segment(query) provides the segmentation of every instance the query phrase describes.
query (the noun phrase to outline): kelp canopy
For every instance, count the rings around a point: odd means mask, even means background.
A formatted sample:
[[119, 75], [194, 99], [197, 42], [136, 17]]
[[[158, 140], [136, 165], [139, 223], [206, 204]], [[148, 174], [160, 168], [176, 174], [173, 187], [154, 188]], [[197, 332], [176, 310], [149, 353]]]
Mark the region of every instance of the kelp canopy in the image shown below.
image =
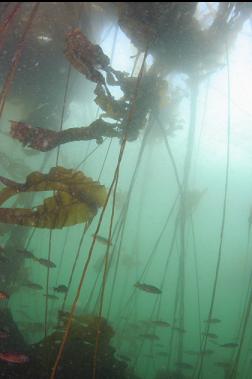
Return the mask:
[[[128, 112], [136, 82], [136, 77], [129, 77], [130, 74], [113, 69], [110, 60], [104, 53], [99, 45], [92, 44], [87, 37], [77, 28], [66, 33], [64, 55], [71, 65], [89, 80], [97, 84], [94, 92], [96, 96], [95, 101], [105, 113], [87, 127], [71, 128], [58, 132], [28, 124], [23, 122], [11, 121], [11, 136], [29, 147], [41, 151], [48, 151], [60, 145], [73, 141], [83, 141], [95, 139], [97, 143], [102, 143], [106, 137], [123, 139], [126, 135], [127, 141], [133, 141], [138, 138], [142, 129], [146, 126], [148, 115], [156, 109], [166, 91], [169, 99], [168, 105], [171, 113], [174, 96], [167, 83], [163, 78], [172, 72], [181, 72], [199, 81], [222, 66], [219, 60], [225, 49], [233, 40], [251, 11], [251, 5], [247, 3], [219, 3], [218, 10], [212, 11], [210, 26], [204, 28], [195, 16], [198, 2], [182, 3], [130, 3], [126, 2], [117, 4], [118, 23], [121, 28], [139, 50], [139, 54], [147, 49], [154, 58], [154, 62], [148, 71], [144, 73], [140, 86], [138, 95], [135, 101], [134, 112], [130, 125], [127, 125]], [[123, 97], [119, 99], [114, 99], [107, 86], [118, 86], [123, 93]], [[113, 119], [115, 123], [104, 121], [104, 116]]]
[[218, 56], [223, 51], [225, 44], [233, 39], [241, 27], [251, 11], [251, 3], [247, 2], [222, 2], [218, 3], [218, 10], [212, 9], [210, 13], [210, 24], [203, 26], [196, 16], [198, 2], [148, 2], [140, 3], [122, 2], [119, 6], [119, 18], [118, 22], [121, 28], [140, 51], [144, 51], [148, 42], [149, 49], [155, 60], [156, 64], [156, 69], [164, 69], [167, 73], [173, 71], [188, 73], [196, 73], [215, 68], [218, 63]]
[[5, 223], [53, 229], [60, 229], [65, 226], [69, 226], [89, 221], [96, 215], [98, 208], [104, 205], [106, 198], [106, 192], [105, 187], [100, 185], [84, 175], [82, 172], [60, 167], [55, 167], [50, 170], [48, 174], [43, 174], [39, 172], [34, 172], [27, 176], [25, 184], [20, 184], [2, 177], [0, 179], [2, 183], [8, 185], [0, 193], [0, 204], [2, 204], [11, 197], [19, 193], [30, 192], [54, 191], [53, 196], [44, 200], [43, 204], [38, 206], [34, 209], [8, 208], [0, 208], [0, 221]]

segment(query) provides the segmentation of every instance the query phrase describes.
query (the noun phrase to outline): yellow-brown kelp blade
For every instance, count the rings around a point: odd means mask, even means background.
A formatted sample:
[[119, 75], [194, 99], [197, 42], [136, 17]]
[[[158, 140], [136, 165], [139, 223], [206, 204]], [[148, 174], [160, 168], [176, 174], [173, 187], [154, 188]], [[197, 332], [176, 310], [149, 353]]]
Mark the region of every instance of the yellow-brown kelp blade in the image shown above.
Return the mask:
[[7, 186], [0, 193], [0, 205], [15, 194], [29, 192], [54, 191], [53, 196], [45, 199], [43, 203], [34, 209], [10, 208], [0, 208], [0, 222], [5, 223], [37, 227], [42, 228], [57, 229], [85, 222], [91, 220], [97, 212], [98, 208], [103, 206], [107, 196], [105, 187], [85, 176], [82, 172], [60, 167], [56, 167], [51, 169], [48, 174], [43, 174], [39, 172], [33, 172], [27, 177], [26, 183], [21, 184], [2, 179]]

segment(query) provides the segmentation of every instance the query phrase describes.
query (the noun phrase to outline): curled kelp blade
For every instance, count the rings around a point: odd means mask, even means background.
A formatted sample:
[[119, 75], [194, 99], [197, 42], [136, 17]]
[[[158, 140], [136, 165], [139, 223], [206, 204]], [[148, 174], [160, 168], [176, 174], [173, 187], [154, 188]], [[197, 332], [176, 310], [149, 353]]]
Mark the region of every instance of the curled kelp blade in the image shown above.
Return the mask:
[[7, 186], [0, 193], [0, 205], [14, 195], [19, 193], [30, 192], [54, 191], [53, 196], [45, 199], [43, 203], [35, 208], [30, 209], [14, 208], [0, 208], [0, 222], [28, 226], [53, 229], [57, 229], [85, 222], [90, 220], [96, 215], [98, 208], [104, 205], [107, 196], [105, 187], [87, 177], [80, 171], [76, 171], [59, 167], [53, 167], [48, 174], [43, 174], [39, 172], [33, 172], [26, 178], [26, 183], [22, 184], [11, 181], [5, 178], [0, 177], [1, 182]]
[[77, 28], [69, 31], [66, 35], [65, 48], [64, 52], [66, 57], [76, 70], [85, 75], [87, 79], [91, 80], [91, 81], [105, 85], [105, 80], [101, 73], [97, 70], [101, 69], [106, 70], [110, 62], [108, 57], [104, 54], [100, 46], [92, 44], [87, 38], [81, 31], [81, 30]]

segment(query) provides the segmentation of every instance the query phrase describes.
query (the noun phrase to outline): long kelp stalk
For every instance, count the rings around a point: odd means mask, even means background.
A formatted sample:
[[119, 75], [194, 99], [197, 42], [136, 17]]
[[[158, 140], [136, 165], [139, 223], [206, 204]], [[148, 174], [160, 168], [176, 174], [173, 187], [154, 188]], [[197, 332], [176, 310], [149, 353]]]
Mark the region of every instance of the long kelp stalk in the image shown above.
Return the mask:
[[[127, 217], [128, 207], [133, 187], [140, 162], [140, 157], [142, 156], [143, 148], [142, 150], [143, 144], [142, 144], [139, 155], [133, 175], [130, 183], [126, 201], [113, 231], [112, 239], [114, 248], [113, 246], [109, 267], [108, 270], [109, 270], [113, 260], [115, 254], [117, 250], [117, 257], [114, 277], [113, 278], [112, 290], [110, 298], [110, 301], [108, 309], [108, 313], [109, 315], [112, 302], [114, 286], [116, 279], [118, 268], [121, 252], [121, 246], [124, 233], [125, 224]], [[93, 297], [94, 292], [98, 282], [98, 279], [101, 273], [101, 269], [97, 275], [97, 276], [91, 292], [84, 308], [85, 312], [89, 309], [91, 301]], [[120, 240], [118, 250], [117, 248], [117, 244], [118, 240]], [[96, 310], [96, 304], [95, 307]]]
[[[113, 241], [113, 248], [111, 254], [111, 256], [109, 260], [108, 271], [110, 270], [115, 253], [116, 253], [117, 245], [118, 240], [120, 239], [119, 250], [119, 255], [120, 253], [120, 246], [122, 239], [123, 232], [126, 219], [127, 212], [122, 212], [120, 215], [118, 220], [115, 226], [112, 234], [111, 241]], [[97, 274], [97, 275], [91, 291], [84, 307], [83, 308], [83, 313], [87, 313], [90, 308], [90, 305], [100, 276], [102, 271], [102, 270], [103, 265]], [[97, 308], [99, 297], [100, 296], [98, 296], [97, 300], [94, 306], [94, 313]], [[103, 264], [105, 263], [106, 255], [103, 259]], [[108, 308], [110, 309], [110, 305]], [[107, 315], [107, 319], [109, 318]], [[111, 295], [110, 298], [111, 299]]]
[[[61, 359], [67, 341], [69, 336], [74, 314], [76, 309], [80, 294], [92, 255], [94, 248], [96, 240], [104, 215], [106, 209], [108, 204], [109, 199], [115, 184], [119, 171], [120, 167], [127, 140], [127, 136], [126, 134], [122, 142], [116, 167], [112, 182], [110, 186], [104, 206], [101, 212], [96, 230], [94, 234], [93, 242], [90, 247], [88, 255], [82, 274], [77, 291], [74, 301], [72, 305], [69, 317], [67, 323], [65, 332], [57, 355], [56, 360], [52, 369], [50, 379], [55, 379], [58, 366]], [[143, 61], [137, 80], [136, 86], [129, 113], [127, 123], [127, 127], [130, 123], [135, 110], [135, 106], [134, 102], [137, 96], [138, 91], [140, 83], [143, 73], [144, 64], [146, 60], [148, 50], [147, 46], [145, 53]]]
[[[245, 307], [247, 303], [250, 292], [250, 290], [252, 282], [252, 272], [251, 270], [248, 280], [248, 285], [246, 288], [246, 293], [241, 296], [240, 299], [240, 304], [239, 308], [241, 309], [240, 313], [238, 317], [238, 322], [240, 319], [240, 324], [238, 330], [237, 335], [240, 335], [243, 323], [245, 311]], [[251, 231], [252, 219], [252, 210], [250, 210], [250, 214], [248, 220], [248, 229], [246, 247], [246, 252], [244, 265], [243, 272], [244, 277], [245, 277], [247, 272], [247, 268], [249, 264], [250, 244]]]
[[[65, 90], [63, 101], [63, 103], [61, 115], [60, 126], [59, 131], [62, 132], [64, 119], [65, 115], [66, 107], [67, 98], [69, 87], [71, 71], [71, 66], [70, 64], [68, 65], [67, 76]], [[60, 145], [59, 145], [57, 150], [56, 161], [56, 166], [58, 165], [60, 150]]]
[[208, 105], [209, 92], [210, 84], [210, 76], [207, 80], [205, 93], [203, 105], [203, 110], [201, 119], [200, 123], [200, 127], [198, 139], [196, 148], [195, 149], [195, 157], [194, 162], [195, 162], [193, 170], [193, 177], [194, 181], [196, 181], [195, 178], [197, 174], [198, 164], [198, 160], [201, 144], [205, 128], [207, 111]]
[[109, 144], [104, 158], [101, 169], [99, 173], [97, 181], [100, 181], [100, 178], [103, 172], [105, 164], [107, 160], [107, 159], [110, 149], [112, 142], [112, 138], [110, 138]]
[[57, 355], [56, 360], [52, 369], [50, 379], [55, 379], [58, 366], [61, 359], [67, 341], [70, 333], [70, 330], [77, 305], [78, 299], [79, 301], [80, 294], [84, 281], [94, 248], [95, 243], [96, 241], [96, 237], [98, 234], [103, 218], [112, 190], [114, 186], [117, 174], [118, 169], [120, 166], [123, 152], [125, 147], [125, 143], [121, 144], [121, 148], [115, 173], [110, 187], [107, 196], [104, 206], [100, 215], [97, 227], [94, 236], [93, 241], [90, 247], [86, 262], [81, 276], [76, 295], [73, 302], [70, 313], [67, 323], [65, 332]]
[[[142, 272], [139, 278], [139, 282], [140, 281], [142, 280], [150, 265], [154, 257], [162, 237], [172, 216], [176, 206], [177, 205], [178, 195], [177, 195], [171, 207], [166, 220], [156, 241], [152, 249], [148, 259]], [[120, 316], [125, 315], [126, 311], [131, 303], [132, 299], [133, 299], [135, 294], [136, 294], [137, 289], [135, 286], [134, 289], [129, 297], [125, 303], [124, 307], [123, 308], [120, 312], [117, 318], [120, 320], [122, 319]], [[170, 251], [169, 256], [171, 253]]]
[[[117, 256], [115, 269], [113, 278], [112, 287], [108, 309], [107, 319], [109, 316], [111, 309], [114, 291], [118, 270], [121, 254], [121, 247], [123, 240], [124, 233], [129, 203], [131, 196], [136, 177], [140, 164], [143, 154], [146, 143], [147, 138], [150, 130], [150, 123], [148, 123], [147, 127], [144, 134], [141, 146], [137, 160], [136, 164], [130, 183], [126, 201], [121, 212], [119, 219], [114, 229], [112, 239], [114, 242], [114, 246], [112, 250], [111, 257], [109, 264], [108, 270], [109, 270], [116, 252], [116, 248], [118, 239], [120, 238], [119, 248], [117, 250]], [[87, 302], [85, 306], [85, 311], [89, 308], [92, 297], [99, 278], [100, 271], [97, 276], [92, 290], [90, 294]], [[102, 167], [103, 168], [112, 140], [111, 139]], [[112, 57], [114, 51], [112, 48]], [[99, 175], [100, 178], [102, 170]], [[96, 310], [96, 304], [94, 308]], [[106, 256], [104, 260], [105, 263]]]
[[[44, 337], [48, 336], [47, 335], [48, 327], [48, 301], [49, 285], [50, 273], [50, 269], [48, 266], [47, 270], [46, 281], [46, 287], [45, 306], [45, 314], [44, 333]], [[49, 233], [48, 255], [48, 259], [49, 263], [51, 261], [52, 245], [52, 230], [50, 230]]]
[[89, 153], [87, 148], [87, 151], [83, 160], [82, 159], [75, 168], [75, 170], [79, 169], [85, 162], [86, 164], [86, 162], [96, 151], [101, 145], [98, 145]]
[[[44, 334], [45, 338], [47, 335], [47, 331], [48, 325], [47, 326], [48, 320], [48, 303], [49, 299], [48, 295], [49, 291], [50, 271], [50, 267], [47, 267], [46, 287], [45, 306], [45, 330]], [[71, 69], [71, 65], [69, 64], [66, 83], [65, 91], [64, 96], [62, 109], [61, 116], [60, 126], [59, 130], [62, 131], [65, 111], [66, 101], [69, 85], [70, 75]], [[48, 258], [48, 261], [51, 261], [52, 243], [52, 238], [53, 232], [51, 229], [49, 232]], [[58, 165], [60, 149], [60, 146], [58, 146], [56, 157], [56, 166]]]
[[[69, 64], [68, 66], [66, 82], [63, 101], [61, 115], [59, 130], [60, 131], [62, 131], [63, 127], [64, 118], [66, 109], [66, 102], [68, 94], [70, 80], [71, 70], [71, 65]], [[47, 332], [48, 312], [48, 303], [49, 299], [48, 295], [49, 289], [50, 273], [50, 269], [48, 266], [47, 271], [46, 288], [46, 292], [45, 303], [46, 303], [45, 310], [45, 337], [47, 336]], [[48, 258], [49, 262], [51, 259], [52, 239], [53, 232], [51, 229], [49, 232], [49, 241]], [[60, 150], [60, 144], [57, 149], [56, 158], [56, 162], [55, 166], [58, 166]], [[81, 15], [81, 11], [79, 15], [79, 21], [80, 19]], [[63, 250], [62, 255], [64, 252]]]
[[239, 364], [240, 358], [241, 353], [244, 341], [246, 331], [247, 331], [248, 324], [250, 317], [252, 305], [252, 292], [250, 289], [250, 294], [247, 305], [244, 322], [241, 334], [239, 347], [237, 353], [234, 363], [234, 365], [231, 372], [230, 379], [234, 379], [237, 378]]
[[157, 116], [156, 115], [156, 120], [159, 127], [162, 133], [164, 140], [165, 145], [173, 168], [174, 173], [178, 188], [179, 188], [180, 195], [183, 196], [183, 190], [179, 176], [175, 160], [169, 143], [165, 131], [164, 127], [161, 122], [160, 118]]
[[[170, 260], [174, 251], [174, 246], [175, 246], [178, 223], [178, 220], [176, 220], [173, 234], [168, 252], [166, 261], [164, 266], [163, 273], [159, 288], [162, 290], [163, 290], [166, 278], [167, 278], [168, 271]], [[158, 321], [162, 300], [161, 296], [160, 298], [157, 299], [158, 303], [156, 318]], [[158, 242], [159, 242], [163, 234], [162, 232], [164, 232], [168, 222], [169, 218], [168, 217], [165, 226], [162, 231], [158, 240]], [[175, 200], [175, 205], [177, 201], [177, 197]]]
[[[105, 256], [104, 269], [102, 281], [102, 282], [99, 311], [98, 315], [98, 319], [96, 335], [95, 346], [93, 360], [93, 365], [92, 378], [94, 379], [96, 378], [97, 362], [98, 353], [100, 338], [99, 339], [101, 330], [100, 332], [102, 314], [104, 301], [105, 291], [106, 282], [108, 270], [109, 260], [109, 256], [110, 244], [108, 244], [107, 247]], [[115, 201], [118, 182], [119, 176], [119, 171], [118, 169], [113, 192], [112, 208], [109, 229], [108, 240], [111, 241], [113, 224], [115, 211]]]
[[67, 241], [70, 240], [69, 235], [70, 229], [67, 229], [66, 231], [62, 245], [62, 251], [60, 257], [60, 259], [58, 267], [56, 281], [56, 283], [57, 285], [61, 274], [62, 265], [64, 260], [66, 251]]
[[[126, 217], [125, 217], [122, 223], [122, 225], [118, 233], [119, 245], [117, 251], [117, 256], [113, 278], [112, 282], [112, 286], [110, 295], [109, 300], [107, 315], [108, 320], [109, 319], [113, 301], [114, 297], [114, 293], [116, 286], [116, 282], [119, 268], [119, 264], [121, 256], [123, 239], [125, 230], [126, 221]], [[113, 251], [112, 255], [114, 253]], [[113, 260], [113, 255], [112, 258]]]
[[[179, 327], [182, 331], [184, 328], [184, 288], [185, 284], [184, 280], [185, 276], [185, 266], [186, 250], [185, 246], [186, 224], [187, 215], [186, 212], [186, 195], [188, 191], [189, 187], [189, 179], [191, 171], [192, 159], [195, 136], [197, 101], [199, 81], [197, 75], [192, 75], [190, 79], [191, 94], [190, 109], [190, 121], [186, 152], [185, 157], [184, 165], [183, 182], [182, 181], [183, 194], [181, 198], [180, 211], [179, 209], [180, 229], [180, 247], [179, 264], [180, 288], [179, 311], [179, 316], [180, 320]], [[183, 361], [183, 341], [184, 337], [181, 333], [179, 337], [178, 356], [178, 361], [181, 362]]]
[[112, 305], [113, 294], [114, 292], [117, 276], [119, 265], [121, 254], [121, 247], [123, 239], [126, 222], [127, 215], [128, 211], [129, 203], [135, 182], [137, 174], [138, 171], [140, 166], [143, 155], [144, 150], [146, 145], [146, 141], [149, 133], [150, 127], [150, 125], [148, 124], [143, 138], [135, 167], [130, 183], [129, 189], [126, 201], [124, 206], [122, 210], [122, 214], [121, 221], [119, 228], [118, 235], [119, 237], [119, 233], [121, 234], [120, 243], [118, 251], [115, 270], [112, 285], [112, 289], [110, 297], [110, 301], [108, 310], [108, 314], [109, 316], [110, 312]]
[[200, 351], [201, 343], [201, 315], [200, 296], [200, 290], [199, 275], [197, 247], [196, 242], [196, 238], [194, 224], [192, 214], [191, 217], [191, 227], [192, 231], [193, 247], [193, 254], [195, 271], [196, 281], [197, 302], [198, 310], [198, 318], [199, 338], [199, 349]]
[[[227, 72], [227, 144], [226, 159], [225, 178], [224, 197], [223, 202], [222, 217], [220, 233], [220, 238], [218, 251], [218, 255], [213, 286], [210, 307], [208, 315], [208, 319], [212, 318], [213, 311], [216, 293], [222, 254], [223, 241], [224, 237], [225, 226], [227, 205], [227, 200], [229, 179], [230, 157], [230, 146], [231, 124], [231, 105], [230, 98], [231, 94], [230, 87], [230, 76], [229, 59], [228, 50], [226, 44], [226, 50]], [[201, 354], [199, 364], [199, 369], [197, 374], [194, 378], [200, 378], [202, 370], [204, 358], [205, 354]], [[201, 350], [203, 352], [205, 352], [207, 343], [207, 337], [204, 337]], [[205, 334], [206, 335], [209, 333], [210, 325], [211, 324], [207, 323]]]
[[[178, 275], [177, 277], [176, 290], [174, 300], [173, 312], [173, 316], [172, 325], [175, 325], [177, 317], [177, 314], [179, 302], [179, 297], [180, 279]], [[175, 331], [174, 328], [171, 332], [169, 342], [169, 351], [167, 359], [167, 367], [168, 371], [170, 369], [172, 354], [175, 350], [175, 348], [173, 348], [173, 344]], [[172, 239], [172, 243], [171, 246], [174, 246], [179, 229], [179, 221], [178, 216], [175, 223]]]
[[240, 357], [242, 347], [244, 342], [245, 332], [247, 332], [247, 326], [249, 318], [251, 312], [252, 296], [252, 271], [251, 271], [248, 284], [246, 291], [245, 300], [243, 299], [244, 306], [242, 309], [239, 320], [240, 320], [238, 332], [237, 333], [240, 343], [239, 347], [238, 352], [234, 352], [233, 356], [235, 357], [233, 360], [234, 362], [231, 374], [233, 375], [232, 378], [233, 379], [235, 378], [235, 375], [237, 375]]
[[86, 223], [80, 239], [77, 251], [72, 268], [69, 278], [67, 286], [68, 290], [65, 294], [61, 310], [64, 311], [66, 302], [71, 285], [72, 284], [73, 276], [75, 272], [80, 254], [84, 238], [87, 232], [90, 225], [90, 223]]

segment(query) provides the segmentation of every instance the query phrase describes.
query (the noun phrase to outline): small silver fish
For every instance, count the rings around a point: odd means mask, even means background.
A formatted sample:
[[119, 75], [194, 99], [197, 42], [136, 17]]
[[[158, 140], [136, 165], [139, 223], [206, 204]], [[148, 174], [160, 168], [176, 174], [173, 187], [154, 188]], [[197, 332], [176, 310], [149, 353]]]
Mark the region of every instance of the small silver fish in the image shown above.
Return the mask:
[[214, 353], [214, 351], [209, 349], [207, 350], [198, 352], [197, 355], [202, 356], [210, 355]]
[[202, 333], [202, 335], [208, 337], [208, 338], [217, 339], [218, 337], [216, 334], [212, 333]]
[[23, 281], [22, 286], [23, 286], [36, 290], [41, 290], [44, 288], [39, 284], [35, 283], [31, 281], [28, 281], [28, 280], [24, 282]]
[[190, 364], [183, 362], [177, 362], [176, 365], [178, 368], [185, 369], [193, 369], [193, 366]]
[[56, 268], [56, 266], [53, 262], [48, 259], [39, 258], [39, 259], [37, 258], [33, 259], [42, 265], [48, 268]]
[[153, 358], [154, 356], [151, 354], [144, 354], [143, 357], [149, 358]]
[[212, 319], [205, 320], [204, 322], [206, 323], [213, 324], [219, 323], [222, 321], [216, 318], [212, 318]]
[[170, 324], [168, 322], [160, 320], [154, 320], [152, 321], [151, 322], [151, 323], [157, 326], [162, 327], [170, 327]]
[[42, 296], [49, 298], [47, 299], [58, 300], [59, 299], [56, 295], [48, 294], [47, 295], [45, 294]]
[[185, 354], [189, 355], [194, 356], [198, 354], [197, 352], [189, 350], [190, 351], [185, 351]]
[[137, 282], [134, 286], [139, 289], [146, 292], [154, 294], [161, 294], [162, 292], [159, 288], [155, 287], [155, 286], [144, 283]]
[[58, 285], [58, 286], [53, 288], [54, 291], [60, 293], [66, 293], [68, 292], [68, 288], [64, 285]]
[[215, 366], [220, 367], [226, 369], [230, 368], [232, 366], [231, 363], [227, 362], [223, 362], [219, 361], [221, 362], [215, 362]]
[[221, 347], [228, 348], [235, 348], [239, 346], [239, 344], [238, 343], [234, 343], [230, 342], [232, 343], [227, 343], [222, 345], [218, 345]]
[[[102, 244], [107, 246], [108, 245], [112, 245], [112, 241], [105, 238], [99, 235], [96, 235], [96, 240]], [[94, 235], [93, 236], [94, 238]]]
[[145, 334], [140, 334], [139, 337], [144, 338], [150, 340], [159, 340], [159, 337], [154, 334], [147, 333]]
[[170, 353], [164, 352], [158, 352], [157, 355], [163, 357], [167, 357], [169, 354]]
[[186, 330], [176, 326], [172, 326], [171, 328], [176, 331], [183, 334], [186, 333]]

